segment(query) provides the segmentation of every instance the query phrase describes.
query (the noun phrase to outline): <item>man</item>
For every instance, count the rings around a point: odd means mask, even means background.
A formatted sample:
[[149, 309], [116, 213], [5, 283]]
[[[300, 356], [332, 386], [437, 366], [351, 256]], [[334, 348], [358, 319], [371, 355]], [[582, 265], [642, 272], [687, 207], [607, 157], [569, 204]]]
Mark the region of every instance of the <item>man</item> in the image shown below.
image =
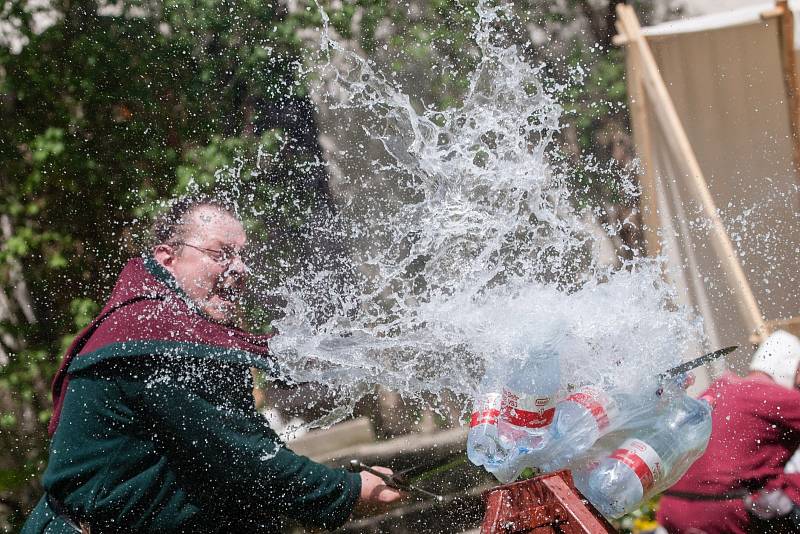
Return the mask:
[[241, 221], [225, 205], [207, 198], [178, 200], [154, 227], [155, 244], [150, 257], [134, 259], [125, 266], [103, 311], [73, 342], [53, 383], [54, 412], [50, 427], [52, 438], [49, 464], [43, 478], [44, 494], [22, 532], [278, 532], [282, 518], [292, 518], [307, 525], [335, 528], [346, 521], [356, 505], [386, 504], [401, 496], [370, 473], [355, 474], [326, 467], [287, 450], [254, 407], [250, 367], [274, 370], [265, 336], [252, 335], [234, 326], [248, 269], [241, 256], [247, 240]]
[[777, 331], [764, 342], [752, 359], [749, 373], [744, 379], [729, 373], [713, 383], [704, 395], [713, 395], [717, 400], [712, 415], [712, 432], [707, 451], [687, 472], [682, 479], [662, 496], [657, 516], [658, 522], [670, 533], [701, 534], [763, 532], [800, 532], [796, 517], [795, 503], [800, 503], [800, 474], [784, 473], [785, 466], [800, 445], [800, 374], [800, 340], [789, 333]]

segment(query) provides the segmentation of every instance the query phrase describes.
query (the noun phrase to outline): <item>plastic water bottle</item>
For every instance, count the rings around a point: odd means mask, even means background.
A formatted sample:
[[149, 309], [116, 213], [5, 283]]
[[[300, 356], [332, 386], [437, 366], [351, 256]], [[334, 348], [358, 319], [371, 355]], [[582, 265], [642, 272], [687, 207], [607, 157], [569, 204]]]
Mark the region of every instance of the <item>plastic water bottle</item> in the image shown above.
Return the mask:
[[467, 454], [470, 461], [477, 466], [499, 462], [504, 450], [499, 439], [497, 421], [500, 413], [501, 403], [501, 392], [489, 392], [483, 394], [477, 401], [470, 420], [470, 427], [467, 438]]
[[591, 447], [600, 437], [617, 428], [623, 421], [623, 417], [630, 417], [630, 409], [623, 414], [620, 409], [620, 405], [627, 408], [632, 407], [627, 395], [609, 393], [596, 386], [589, 386], [580, 389], [557, 404], [555, 416], [551, 429], [552, 436], [547, 445], [547, 454], [541, 456], [539, 469], [546, 472], [554, 471], [562, 468]]
[[508, 451], [505, 457], [499, 461], [485, 464], [485, 469], [496, 477], [498, 481], [504, 484], [515, 481], [520, 475], [524, 469], [528, 467], [539, 468], [541, 454], [547, 450], [546, 439], [537, 443], [533, 448], [529, 447], [524, 444], [514, 444]]
[[556, 396], [560, 385], [560, 367], [559, 356], [554, 348], [545, 345], [529, 349], [526, 360], [514, 366], [509, 380], [503, 390], [498, 428], [501, 438], [509, 442], [529, 448], [536, 448], [547, 433], [554, 417]]
[[608, 392], [596, 386], [586, 386], [556, 404], [556, 411], [548, 432], [539, 443], [521, 443], [512, 449], [504, 465], [487, 468], [499, 480], [504, 483], [515, 480], [526, 467], [531, 467], [545, 473], [565, 468], [592, 447], [600, 437], [617, 429], [629, 421], [643, 415], [657, 400], [654, 392], [645, 393], [638, 395], [620, 392]]
[[514, 481], [527, 466], [536, 466], [538, 454], [546, 449], [546, 440], [555, 412], [555, 400], [560, 384], [560, 365], [558, 353], [550, 346], [544, 345], [529, 350], [526, 359], [511, 370], [511, 377], [503, 389], [498, 427], [500, 441], [507, 452], [505, 456], [494, 462], [488, 462], [483, 466], [502, 483]]
[[706, 397], [696, 400], [683, 394], [672, 400], [664, 412], [657, 414], [606, 457], [575, 471], [575, 485], [583, 494], [604, 515], [615, 518], [631, 511], [645, 498], [673, 484], [704, 451], [711, 433], [711, 405]]
[[538, 443], [515, 443], [504, 462], [492, 465], [487, 465], [487, 469], [502, 483], [508, 483], [516, 480], [525, 468], [531, 467], [543, 472], [551, 472], [560, 469], [592, 446], [600, 436], [610, 429], [612, 420], [616, 424], [619, 420], [616, 400], [597, 387], [585, 387], [556, 404], [554, 418], [547, 432]]

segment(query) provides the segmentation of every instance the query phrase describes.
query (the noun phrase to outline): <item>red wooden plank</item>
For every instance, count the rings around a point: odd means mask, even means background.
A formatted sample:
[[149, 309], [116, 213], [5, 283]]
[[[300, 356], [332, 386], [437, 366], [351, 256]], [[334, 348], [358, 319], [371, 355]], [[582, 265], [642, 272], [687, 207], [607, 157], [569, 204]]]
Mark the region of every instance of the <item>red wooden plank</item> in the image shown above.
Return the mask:
[[482, 534], [548, 534], [552, 533], [575, 534], [603, 534], [616, 532], [612, 526], [586, 501], [582, 499], [574, 485], [570, 471], [561, 471], [520, 482], [499, 486], [488, 491], [484, 495], [486, 510], [481, 530]]

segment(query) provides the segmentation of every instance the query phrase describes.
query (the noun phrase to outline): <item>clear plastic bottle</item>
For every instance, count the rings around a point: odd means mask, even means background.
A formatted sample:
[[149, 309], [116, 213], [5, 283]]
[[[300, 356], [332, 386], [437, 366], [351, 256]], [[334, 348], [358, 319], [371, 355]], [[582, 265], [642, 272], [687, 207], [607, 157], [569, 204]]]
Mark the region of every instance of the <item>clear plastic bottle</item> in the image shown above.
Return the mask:
[[566, 468], [576, 461], [602, 437], [628, 424], [637, 427], [664, 402], [664, 396], [671, 397], [677, 394], [682, 394], [689, 382], [684, 375], [673, 380], [642, 385], [635, 394], [627, 391], [613, 390], [608, 391], [596, 386], [585, 386], [556, 404], [556, 412], [551, 429], [551, 434], [547, 440], [547, 450], [537, 456], [539, 463], [536, 467], [543, 472], [550, 472]]
[[547, 433], [554, 417], [556, 396], [560, 385], [560, 363], [558, 353], [553, 346], [545, 345], [529, 349], [526, 359], [514, 366], [508, 381], [503, 389], [498, 427], [501, 438], [509, 442], [528, 448], [536, 448]]
[[682, 394], [674, 396], [661, 412], [654, 413], [649, 421], [640, 421], [641, 426], [613, 452], [602, 458], [574, 471], [576, 487], [584, 494], [600, 512], [609, 517], [619, 517], [633, 510], [645, 498], [672, 485], [705, 450], [711, 431], [711, 399], [704, 397], [698, 401]]
[[516, 364], [511, 370], [510, 377], [503, 390], [498, 428], [500, 441], [508, 452], [506, 456], [499, 461], [485, 464], [485, 468], [503, 483], [514, 481], [526, 467], [536, 464], [537, 455], [545, 450], [550, 427], [555, 413], [555, 399], [560, 386], [560, 366], [559, 355], [552, 344], [546, 344], [529, 349], [525, 360]]
[[506, 464], [496, 468], [491, 472], [503, 483], [514, 479], [527, 467], [532, 467], [543, 473], [552, 472], [564, 468], [594, 445], [599, 438], [617, 428], [646, 409], [644, 399], [633, 395], [619, 392], [609, 393], [596, 386], [586, 386], [556, 404], [556, 411], [548, 432], [540, 442], [529, 446], [524, 443], [512, 450]]
[[500, 413], [501, 403], [501, 392], [484, 392], [475, 404], [475, 408], [471, 416], [470, 425], [467, 440], [467, 454], [470, 461], [478, 466], [500, 462], [500, 457], [504, 455], [504, 451], [498, 435], [497, 421]]
[[[595, 386], [587, 386], [570, 395], [557, 404], [555, 417], [551, 429], [552, 436], [547, 446], [547, 455], [542, 455], [540, 469], [546, 472], [554, 471], [564, 467], [591, 447], [602, 436], [618, 427], [623, 421], [623, 417], [628, 416], [632, 405], [629, 395], [608, 393]], [[620, 405], [628, 409], [623, 413], [620, 409]]]
[[492, 474], [500, 482], [504, 484], [515, 481], [520, 475], [525, 468], [530, 467], [538, 468], [540, 454], [546, 450], [546, 440], [538, 443], [534, 448], [530, 448], [524, 445], [515, 444], [508, 452], [505, 458], [500, 461], [485, 464], [486, 470]]

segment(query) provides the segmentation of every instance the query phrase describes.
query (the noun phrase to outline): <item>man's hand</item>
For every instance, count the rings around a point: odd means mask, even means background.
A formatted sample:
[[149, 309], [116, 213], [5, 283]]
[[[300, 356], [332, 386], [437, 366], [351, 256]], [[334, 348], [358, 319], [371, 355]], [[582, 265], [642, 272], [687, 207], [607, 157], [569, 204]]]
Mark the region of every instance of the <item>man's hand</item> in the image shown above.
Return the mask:
[[[357, 505], [357, 510], [362, 513], [387, 505], [400, 499], [404, 494], [400, 491], [394, 488], [389, 487], [381, 478], [365, 471], [361, 471], [359, 474], [361, 478], [361, 490], [359, 499]], [[392, 470], [388, 468], [377, 466], [372, 466], [374, 470], [388, 475], [392, 475]]]
[[749, 512], [761, 519], [768, 520], [788, 515], [792, 511], [795, 506], [793, 502], [783, 491], [777, 489], [770, 491], [762, 491], [754, 495], [749, 496], [744, 499]]

